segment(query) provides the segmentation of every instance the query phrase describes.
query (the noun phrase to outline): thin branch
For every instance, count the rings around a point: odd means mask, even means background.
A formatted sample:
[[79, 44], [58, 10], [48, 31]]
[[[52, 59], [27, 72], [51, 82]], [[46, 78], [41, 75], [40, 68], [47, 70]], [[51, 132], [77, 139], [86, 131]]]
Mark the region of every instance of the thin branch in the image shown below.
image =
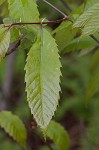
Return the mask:
[[[43, 25], [41, 23], [40, 27], [40, 31], [41, 39], [41, 46], [43, 46]], [[43, 23], [43, 20], [42, 21]]]
[[65, 18], [69, 21], [73, 23], [73, 21], [69, 18], [68, 17], [68, 16], [59, 9], [52, 4], [46, 0], [41, 0], [50, 6], [55, 10], [60, 13], [60, 14], [64, 16], [64, 18]]
[[64, 13], [61, 11], [56, 7], [50, 3], [46, 0], [41, 0], [50, 6], [55, 10], [65, 17], [69, 18], [68, 17], [65, 13]]
[[6, 53], [5, 57], [9, 55], [15, 51], [16, 51], [20, 44], [20, 39], [13, 47], [9, 48], [8, 52]]
[[99, 46], [97, 46], [95, 47], [90, 51], [97, 51], [99, 48]]
[[[62, 0], [60, 1], [65, 5], [67, 9], [71, 12], [72, 10], [66, 1]], [[91, 38], [99, 44], [99, 40], [94, 36], [93, 35], [89, 35]], [[73, 24], [73, 21], [72, 22]]]
[[97, 41], [95, 42], [99, 44], [99, 41], [94, 35], [90, 35], [91, 38], [95, 41]]
[[10, 109], [11, 105], [10, 106], [11, 102], [11, 98], [10, 100], [11, 97], [13, 80], [14, 70], [15, 56], [16, 56], [15, 53], [11, 53], [13, 54], [9, 56], [7, 60], [7, 65], [6, 72], [4, 76], [4, 82], [2, 86], [2, 94], [3, 100], [5, 103], [5, 105], [6, 109]]
[[[12, 23], [11, 25], [5, 26], [6, 25], [0, 27], [3, 28], [7, 28], [8, 26], [8, 31], [11, 27], [15, 26], [20, 25], [33, 25], [34, 24], [39, 25], [43, 24], [41, 25], [46, 24], [58, 24], [62, 22], [67, 20], [73, 23], [73, 21], [69, 18], [68, 17], [66, 14], [61, 11], [56, 7], [50, 3], [46, 0], [41, 0], [44, 2], [51, 6], [51, 7], [62, 15], [63, 15], [63, 18], [55, 21], [39, 22], [20, 22]], [[3, 25], [3, 24], [2, 23], [2, 25]]]
[[[41, 25], [46, 24], [58, 24], [62, 22], [67, 20], [72, 22], [71, 19], [67, 18], [67, 16], [64, 17], [64, 18], [54, 21], [40, 22], [20, 22], [12, 23], [11, 25], [5, 26], [5, 25], [0, 28], [8, 28], [8, 30], [14, 26], [21, 25], [32, 25], [37, 24], [35, 25], [39, 25], [43, 24]], [[3, 24], [2, 23], [2, 25], [3, 25]]]

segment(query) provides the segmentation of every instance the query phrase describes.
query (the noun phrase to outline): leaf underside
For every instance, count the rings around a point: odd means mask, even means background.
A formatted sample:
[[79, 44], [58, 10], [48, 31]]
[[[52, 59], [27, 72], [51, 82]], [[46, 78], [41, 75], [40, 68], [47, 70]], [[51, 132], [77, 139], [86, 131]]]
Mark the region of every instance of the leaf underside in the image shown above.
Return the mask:
[[27, 98], [31, 112], [33, 115], [37, 123], [42, 129], [46, 129], [46, 128], [53, 116], [55, 111], [58, 104], [59, 94], [60, 88], [60, 84], [59, 86], [61, 72], [60, 70], [61, 64], [59, 58], [58, 50], [55, 41], [48, 31], [44, 29], [43, 32], [43, 41], [41, 41], [41, 37], [38, 35], [37, 41], [35, 43], [31, 48], [28, 54], [27, 61], [25, 68], [26, 72], [25, 78], [26, 84]]

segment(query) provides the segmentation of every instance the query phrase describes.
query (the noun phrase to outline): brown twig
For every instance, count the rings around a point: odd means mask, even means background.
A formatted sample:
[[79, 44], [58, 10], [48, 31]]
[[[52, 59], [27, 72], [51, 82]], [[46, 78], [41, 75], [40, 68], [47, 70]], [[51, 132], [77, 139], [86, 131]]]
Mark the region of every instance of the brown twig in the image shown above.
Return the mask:
[[32, 25], [37, 24], [35, 25], [48, 24], [57, 24], [67, 20], [70, 21], [72, 20], [66, 17], [68, 16], [65, 16], [65, 17], [59, 20], [54, 21], [40, 22], [20, 22], [12, 23], [11, 25], [5, 26], [5, 25], [1, 27], [4, 28], [8, 28], [8, 30], [13, 27], [15, 26], [22, 25]]
[[[68, 4], [68, 3], [63, 0], [60, 1], [65, 5], [67, 9], [71, 12], [72, 10]], [[91, 38], [99, 44], [99, 40], [93, 35], [89, 35]], [[73, 21], [72, 22], [73, 24]]]
[[41, 0], [44, 2], [51, 6], [51, 7], [62, 15], [63, 15], [63, 18], [59, 20], [52, 21], [40, 22], [20, 22], [12, 23], [11, 25], [5, 26], [5, 25], [0, 28], [8, 28], [8, 30], [13, 27], [19, 25], [31, 25], [36, 24], [34, 25], [48, 24], [58, 24], [62, 22], [67, 20], [73, 23], [73, 21], [69, 18], [68, 17], [66, 14], [61, 11], [56, 7], [50, 3], [46, 0]]
[[6, 53], [5, 57], [9, 55], [15, 51], [16, 51], [20, 44], [20, 40], [17, 42], [16, 43], [13, 47], [9, 48], [8, 52]]
[[99, 40], [93, 35], [90, 35], [91, 38], [99, 44]]
[[59, 9], [52, 4], [46, 0], [41, 0], [50, 6], [55, 10], [60, 13], [60, 14], [64, 16], [64, 18], [67, 18], [67, 20], [73, 23], [73, 21], [69, 18], [68, 17], [66, 14], [61, 11], [59, 10], [61, 9]]
[[4, 82], [2, 86], [2, 92], [3, 102], [5, 102], [5, 108], [3, 109], [7, 108], [5, 109], [10, 109], [11, 105], [11, 101], [10, 97], [11, 99], [12, 88], [14, 73], [14, 68], [15, 58], [16, 56], [14, 52], [13, 54], [8, 57], [7, 60], [7, 65], [6, 72], [4, 76]]
[[64, 13], [61, 11], [56, 7], [52, 4], [46, 0], [41, 0], [50, 6], [55, 10], [65, 17], [69, 18], [68, 17], [65, 13]]

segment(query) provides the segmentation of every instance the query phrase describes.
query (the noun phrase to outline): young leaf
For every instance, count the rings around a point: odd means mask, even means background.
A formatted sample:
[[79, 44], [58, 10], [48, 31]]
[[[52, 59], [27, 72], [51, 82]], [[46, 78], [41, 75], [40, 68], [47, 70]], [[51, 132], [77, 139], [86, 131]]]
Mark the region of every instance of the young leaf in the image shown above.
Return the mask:
[[38, 37], [35, 43], [31, 48], [28, 54], [27, 61], [25, 68], [26, 72], [25, 78], [26, 84], [27, 98], [29, 105], [30, 109], [31, 107], [31, 112], [36, 120], [38, 125], [43, 129], [45, 129], [49, 123], [53, 116], [55, 111], [58, 104], [59, 94], [60, 88], [60, 84], [59, 86], [61, 72], [60, 71], [61, 64], [59, 60], [59, 56], [57, 46], [54, 39], [53, 38], [48, 31], [44, 29], [43, 34], [43, 41], [41, 41], [41, 38], [38, 34]]
[[82, 34], [84, 35], [88, 35], [93, 34], [97, 31], [98, 33], [99, 29], [99, 2], [95, 4], [83, 13], [77, 20], [74, 25], [74, 27], [81, 27], [82, 29]]
[[51, 139], [58, 145], [61, 150], [69, 150], [70, 142], [69, 136], [65, 129], [58, 123], [54, 121], [51, 121], [48, 127], [47, 132], [47, 136]]
[[10, 31], [8, 31], [4, 30], [6, 29], [0, 28], [0, 62], [1, 62], [3, 58], [4, 58], [7, 51], [9, 47], [10, 41]]
[[9, 135], [13, 137], [13, 139], [17, 141], [19, 143], [25, 148], [26, 148], [26, 138], [27, 136], [26, 129], [23, 123], [18, 116], [12, 114], [11, 112], [7, 111], [1, 111], [0, 114], [0, 125], [3, 129], [4, 127], [4, 129]]

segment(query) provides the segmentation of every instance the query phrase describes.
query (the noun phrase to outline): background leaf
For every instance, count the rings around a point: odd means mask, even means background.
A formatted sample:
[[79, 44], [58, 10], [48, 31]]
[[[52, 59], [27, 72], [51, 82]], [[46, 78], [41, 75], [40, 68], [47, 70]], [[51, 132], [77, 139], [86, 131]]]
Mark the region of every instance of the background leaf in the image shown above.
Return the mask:
[[60, 51], [60, 52], [66, 47], [67, 43], [69, 43], [72, 39], [73, 41], [73, 39], [76, 34], [77, 30], [76, 30], [72, 28], [72, 24], [67, 22], [62, 22], [60, 26], [57, 28], [55, 28], [57, 29], [53, 31], [55, 32], [51, 32], [55, 34], [54, 38], [55, 38], [57, 44]]
[[90, 50], [89, 49], [92, 48], [93, 48], [99, 44], [95, 42], [97, 41], [94, 41], [91, 37], [87, 36], [84, 37], [79, 37], [74, 39], [66, 45], [63, 51], [63, 53], [66, 53], [79, 50], [83, 49], [87, 49], [88, 47], [89, 52]]
[[98, 0], [86, 0], [85, 10], [86, 8], [86, 10], [90, 7], [99, 2]]
[[69, 136], [65, 129], [58, 123], [54, 121], [51, 121], [48, 127], [47, 132], [47, 136], [51, 139], [58, 145], [61, 150], [69, 150], [70, 142]]
[[99, 14], [98, 16], [99, 12], [99, 2], [97, 3], [92, 6], [81, 15], [74, 24], [73, 26], [75, 27], [73, 28], [77, 27], [81, 27], [82, 29], [82, 34], [85, 35], [89, 35], [95, 33], [97, 31], [98, 33], [99, 29]]
[[26, 138], [27, 136], [26, 129], [23, 123], [19, 118], [18, 116], [14, 115], [10, 112], [6, 111], [1, 111], [0, 114], [0, 125], [3, 129], [4, 127], [4, 129], [9, 135], [13, 137], [13, 139], [17, 141], [19, 143], [25, 148], [26, 146]]
[[7, 51], [9, 47], [10, 41], [10, 31], [6, 31], [6, 30], [0, 27], [0, 62], [1, 62], [3, 58], [4, 58]]

